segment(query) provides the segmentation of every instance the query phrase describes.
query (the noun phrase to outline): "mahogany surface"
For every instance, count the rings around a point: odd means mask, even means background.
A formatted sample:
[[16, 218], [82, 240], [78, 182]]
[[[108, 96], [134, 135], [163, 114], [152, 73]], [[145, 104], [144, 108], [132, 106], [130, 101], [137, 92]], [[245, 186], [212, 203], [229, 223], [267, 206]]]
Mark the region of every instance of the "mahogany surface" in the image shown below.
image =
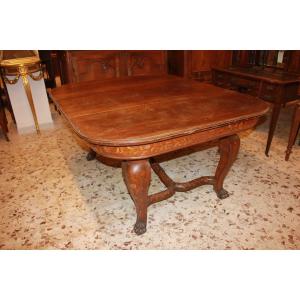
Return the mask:
[[[173, 76], [142, 76], [98, 81], [69, 84], [53, 90], [51, 96], [58, 108], [68, 121], [75, 133], [83, 139], [94, 152], [107, 157], [121, 160], [124, 180], [136, 207], [137, 219], [134, 230], [138, 235], [146, 232], [147, 214], [147, 206], [170, 197], [176, 192], [183, 192], [205, 184], [211, 184], [220, 200], [226, 198], [229, 194], [223, 187], [224, 180], [237, 156], [240, 142], [237, 133], [254, 127], [267, 112], [269, 108], [267, 104], [259, 99], [215, 86]], [[173, 181], [164, 171], [155, 160], [155, 156], [211, 141], [217, 141], [219, 147], [220, 161], [214, 176], [204, 176], [187, 182], [179, 183]], [[151, 167], [165, 185], [166, 189], [153, 195], [147, 195], [151, 180]]]
[[279, 71], [275, 69], [271, 69], [259, 67], [231, 67], [226, 69], [220, 68], [213, 68], [213, 82], [218, 86], [231, 89], [236, 89], [240, 91], [260, 98], [268, 102], [274, 103], [273, 104], [272, 114], [265, 153], [268, 156], [281, 108], [287, 103], [296, 99], [299, 98], [298, 92], [300, 85], [300, 76], [283, 71]]
[[92, 144], [118, 146], [139, 145], [168, 139], [218, 127], [227, 123], [264, 114], [267, 107], [262, 101], [246, 95], [241, 95], [235, 92], [221, 89], [208, 84], [203, 84], [171, 76], [155, 77], [141, 77], [90, 82], [67, 85], [53, 90], [52, 95], [57, 106], [71, 124], [76, 133]]

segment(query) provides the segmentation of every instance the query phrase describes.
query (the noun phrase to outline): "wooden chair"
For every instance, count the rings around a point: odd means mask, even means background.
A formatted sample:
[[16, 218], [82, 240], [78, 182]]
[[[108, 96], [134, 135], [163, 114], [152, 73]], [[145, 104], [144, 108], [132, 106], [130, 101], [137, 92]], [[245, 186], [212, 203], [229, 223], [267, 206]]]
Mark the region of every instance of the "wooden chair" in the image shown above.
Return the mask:
[[2, 77], [0, 75], [0, 97], [2, 101], [2, 105], [9, 111], [13, 121], [16, 124], [15, 116], [14, 115], [10, 100], [8, 92], [6, 86]]
[[300, 99], [296, 104], [293, 116], [292, 121], [289, 138], [288, 144], [286, 152], [285, 160], [288, 161], [290, 155], [292, 151], [292, 148], [295, 143], [300, 124]]
[[3, 132], [4, 136], [7, 141], [9, 141], [9, 139], [7, 135], [8, 131], [8, 127], [7, 124], [8, 124], [5, 112], [5, 109], [4, 104], [0, 93], [0, 126]]

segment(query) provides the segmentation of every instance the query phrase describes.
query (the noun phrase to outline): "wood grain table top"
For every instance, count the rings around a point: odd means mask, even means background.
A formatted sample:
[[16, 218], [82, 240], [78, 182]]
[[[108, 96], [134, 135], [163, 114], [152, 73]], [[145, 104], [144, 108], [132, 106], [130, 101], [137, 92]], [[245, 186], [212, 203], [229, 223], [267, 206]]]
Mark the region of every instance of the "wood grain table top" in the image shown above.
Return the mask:
[[261, 67], [230, 67], [228, 68], [212, 68], [215, 70], [235, 75], [242, 76], [250, 78], [255, 79], [266, 81], [272, 83], [278, 84], [282, 84], [299, 83], [300, 81], [300, 77], [294, 74], [288, 72], [275, 70], [266, 69]]
[[172, 76], [163, 76], [159, 77], [149, 76], [131, 77], [118, 79], [86, 82], [70, 84], [52, 90], [51, 97], [59, 109], [69, 122], [76, 133], [91, 144], [117, 146], [141, 145], [165, 140], [227, 125], [233, 122], [262, 116], [268, 111], [269, 107], [266, 103], [259, 99], [233, 91], [227, 90], [211, 85]]

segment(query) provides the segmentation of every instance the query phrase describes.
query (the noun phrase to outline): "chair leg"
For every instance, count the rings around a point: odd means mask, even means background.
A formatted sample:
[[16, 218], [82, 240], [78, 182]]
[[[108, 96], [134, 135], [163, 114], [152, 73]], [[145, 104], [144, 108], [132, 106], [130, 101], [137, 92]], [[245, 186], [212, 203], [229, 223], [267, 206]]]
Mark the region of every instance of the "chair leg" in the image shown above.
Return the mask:
[[0, 122], [0, 126], [2, 129], [3, 134], [6, 140], [7, 141], [9, 142], [10, 141], [7, 134], [8, 130], [7, 125], [5, 122], [5, 120], [1, 120], [4, 122]]
[[15, 116], [13, 111], [11, 103], [8, 92], [5, 84], [4, 86], [4, 90], [6, 98], [5, 103], [6, 108], [7, 108], [10, 113], [11, 116], [14, 123], [15, 125], [16, 123]]
[[8, 143], [10, 141], [6, 132], [3, 130], [3, 133], [6, 140]]
[[8, 124], [6, 116], [4, 107], [1, 107], [0, 110], [0, 126], [2, 129], [4, 136], [7, 141], [9, 141], [8, 134], [7, 136], [8, 130]]

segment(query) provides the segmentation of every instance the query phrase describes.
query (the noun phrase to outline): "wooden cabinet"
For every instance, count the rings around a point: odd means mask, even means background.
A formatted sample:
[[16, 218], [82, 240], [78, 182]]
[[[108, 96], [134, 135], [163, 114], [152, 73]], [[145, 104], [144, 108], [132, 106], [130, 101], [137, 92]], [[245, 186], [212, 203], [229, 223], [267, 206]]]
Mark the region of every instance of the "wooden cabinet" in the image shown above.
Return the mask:
[[184, 73], [187, 71], [186, 65], [187, 61], [187, 52], [189, 51], [175, 50], [169, 50], [168, 52], [167, 50], [168, 64], [168, 73], [174, 75], [179, 76], [186, 77], [187, 74]]
[[200, 51], [190, 51], [189, 56], [190, 54], [190, 63], [191, 73], [199, 71], [211, 71], [211, 67], [216, 67], [225, 68], [231, 65], [231, 52], [233, 51], [213, 50], [202, 50]]
[[291, 72], [296, 73], [300, 73], [300, 50], [292, 50], [294, 51], [289, 51], [291, 52], [288, 67], [288, 71]]
[[264, 67], [232, 67], [227, 69], [219, 68], [213, 68], [213, 84], [226, 88], [235, 89], [241, 92], [244, 92], [260, 98], [266, 101], [273, 103], [273, 107], [266, 149], [265, 154], [268, 155], [281, 108], [288, 102], [292, 101], [298, 98], [298, 89], [300, 85], [300, 79], [297, 75], [274, 69], [270, 70]]
[[232, 51], [222, 50], [189, 50], [181, 51], [177, 50], [168, 51], [168, 63], [169, 73], [175, 75], [198, 79], [205, 81], [207, 80], [211, 80], [211, 71], [212, 67], [223, 67], [221, 68], [229, 67], [232, 63]]
[[292, 57], [294, 53], [299, 51], [281, 50], [233, 50], [233, 57], [232, 61], [234, 66], [258, 66], [271, 67], [275, 69], [279, 69], [287, 71], [292, 71], [289, 70], [289, 66], [293, 59]]
[[78, 82], [130, 76], [149, 75], [157, 75], [167, 73], [166, 56], [166, 51], [154, 50], [143, 50], [123, 50], [125, 51], [117, 50], [95, 50], [91, 51], [60, 51], [60, 62], [62, 83]]

